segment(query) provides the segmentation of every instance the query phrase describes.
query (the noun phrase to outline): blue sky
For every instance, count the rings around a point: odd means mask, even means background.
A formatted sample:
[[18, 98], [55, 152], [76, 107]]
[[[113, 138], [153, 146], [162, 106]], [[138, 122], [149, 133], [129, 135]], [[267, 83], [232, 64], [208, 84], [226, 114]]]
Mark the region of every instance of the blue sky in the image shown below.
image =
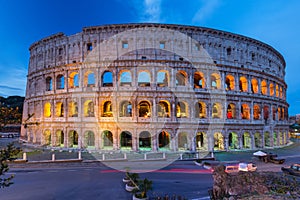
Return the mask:
[[4, 96], [13, 95], [25, 96], [26, 79], [29, 53], [28, 48], [34, 42], [42, 38], [58, 32], [63, 32], [68, 35], [80, 32], [82, 27], [109, 24], [144, 22], [173, 23], [208, 27], [227, 31], [255, 38], [272, 46], [284, 56], [287, 64], [285, 79], [288, 85], [287, 98], [290, 105], [289, 114], [294, 115], [300, 112], [300, 21], [300, 1], [296, 0], [194, 0], [88, 0], [81, 1], [77, 0], [0, 0], [0, 95]]

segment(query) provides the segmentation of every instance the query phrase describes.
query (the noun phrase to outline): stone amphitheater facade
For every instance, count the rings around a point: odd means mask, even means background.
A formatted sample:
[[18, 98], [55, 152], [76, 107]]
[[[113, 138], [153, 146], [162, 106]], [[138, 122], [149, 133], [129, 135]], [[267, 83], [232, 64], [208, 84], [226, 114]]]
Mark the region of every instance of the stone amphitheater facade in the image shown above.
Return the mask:
[[288, 141], [288, 104], [286, 100], [285, 61], [282, 55], [272, 47], [255, 39], [232, 33], [208, 28], [182, 25], [142, 23], [95, 26], [83, 28], [82, 32], [67, 36], [62, 33], [52, 35], [30, 45], [30, 58], [21, 137], [29, 143], [60, 148], [66, 148], [104, 150], [160, 151], [192, 151], [254, 149], [286, 145]]

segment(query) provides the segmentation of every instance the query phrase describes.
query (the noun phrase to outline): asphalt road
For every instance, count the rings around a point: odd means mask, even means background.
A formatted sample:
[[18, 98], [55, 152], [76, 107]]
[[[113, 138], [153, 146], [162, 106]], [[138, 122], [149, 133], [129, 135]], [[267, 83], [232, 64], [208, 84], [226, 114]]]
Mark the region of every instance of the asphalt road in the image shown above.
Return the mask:
[[[126, 200], [132, 199], [132, 194], [125, 191], [125, 185], [122, 181], [124, 173], [107, 167], [99, 163], [99, 166], [90, 168], [86, 167], [60, 168], [43, 168], [21, 169], [11, 169], [9, 172], [15, 174], [14, 183], [11, 187], [0, 189], [0, 199], [11, 200], [50, 200], [55, 199], [60, 200], [86, 200], [101, 199], [112, 200]], [[207, 191], [212, 186], [213, 182], [212, 177], [210, 172], [206, 170], [202, 170], [190, 161], [178, 161], [156, 172], [143, 173], [139, 174], [141, 178], [146, 178], [153, 181], [153, 190], [148, 193], [154, 200], [154, 197], [168, 195], [170, 196], [177, 195], [190, 199], [209, 199]]]

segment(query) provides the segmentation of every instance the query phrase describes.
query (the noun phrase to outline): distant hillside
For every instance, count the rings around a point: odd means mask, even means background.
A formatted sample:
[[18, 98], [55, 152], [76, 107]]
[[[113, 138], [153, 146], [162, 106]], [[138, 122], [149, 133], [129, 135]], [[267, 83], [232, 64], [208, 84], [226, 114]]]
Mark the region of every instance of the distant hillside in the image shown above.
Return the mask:
[[10, 96], [6, 98], [0, 96], [0, 131], [7, 125], [21, 125], [22, 119], [23, 104], [25, 97], [15, 96]]

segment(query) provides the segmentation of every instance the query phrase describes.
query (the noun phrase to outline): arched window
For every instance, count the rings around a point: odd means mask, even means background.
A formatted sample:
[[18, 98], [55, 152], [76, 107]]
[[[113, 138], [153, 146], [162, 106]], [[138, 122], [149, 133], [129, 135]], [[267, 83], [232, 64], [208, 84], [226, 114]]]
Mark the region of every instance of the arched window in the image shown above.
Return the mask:
[[201, 72], [195, 72], [194, 75], [194, 88], [205, 88], [205, 83], [204, 74]]
[[120, 136], [120, 144], [121, 148], [130, 148], [131, 150], [132, 146], [132, 135], [131, 133], [127, 131], [123, 131]]
[[71, 88], [75, 88], [79, 87], [79, 79], [78, 72], [72, 72], [69, 76], [69, 87]]
[[139, 148], [145, 150], [151, 150], [151, 135], [148, 131], [144, 131], [140, 133], [139, 136]]
[[77, 102], [70, 102], [69, 105], [69, 117], [78, 117], [78, 107]]
[[157, 74], [157, 86], [160, 87], [166, 87], [168, 86], [168, 82], [169, 78], [168, 77], [168, 73], [164, 71], [159, 71]]
[[84, 116], [87, 117], [94, 117], [94, 104], [92, 100], [86, 100], [84, 103]]
[[244, 119], [250, 119], [250, 109], [248, 105], [249, 104], [242, 104], [241, 107], [241, 118]]
[[279, 87], [277, 83], [276, 86], [276, 97], [279, 97]]
[[283, 98], [283, 90], [281, 86], [280, 89], [280, 95], [279, 93], [280, 98]]
[[186, 150], [188, 149], [188, 145], [187, 134], [188, 133], [182, 132], [178, 134], [178, 146], [179, 150]]
[[48, 102], [44, 104], [44, 117], [51, 117], [51, 104]]
[[56, 105], [55, 109], [55, 113], [56, 117], [63, 117], [64, 115], [64, 107], [62, 102], [57, 102]]
[[53, 86], [52, 79], [51, 77], [47, 77], [46, 80], [46, 91], [52, 91], [53, 90]]
[[78, 133], [75, 131], [70, 131], [69, 134], [68, 140], [69, 144], [69, 147], [77, 147], [78, 143]]
[[44, 141], [44, 145], [48, 145], [46, 146], [51, 145], [51, 132], [48, 128], [47, 130], [45, 130], [43, 135]]
[[240, 76], [239, 84], [239, 88], [241, 92], [247, 92], [248, 90], [248, 83], [246, 78], [242, 76], [241, 78]]
[[112, 105], [111, 101], [106, 101], [103, 105], [103, 115], [101, 116], [106, 117], [113, 117]]
[[122, 117], [131, 117], [132, 115], [132, 106], [131, 102], [127, 101], [123, 101], [122, 103], [121, 101], [120, 108], [119, 116]]
[[261, 92], [264, 96], [265, 95], [267, 94], [267, 84], [265, 80], [261, 81]]
[[129, 71], [123, 71], [122, 73], [121, 71], [120, 80], [120, 86], [130, 86], [132, 85], [132, 81], [131, 74]]
[[227, 119], [235, 119], [236, 117], [236, 108], [235, 104], [231, 103], [229, 105], [228, 103], [227, 110]]
[[93, 72], [92, 71], [88, 71], [85, 73], [84, 80], [84, 86], [89, 87], [95, 87], [95, 76]]
[[179, 118], [187, 118], [188, 116], [188, 108], [186, 103], [184, 102], [178, 102], [176, 106], [176, 117]]
[[138, 77], [138, 86], [143, 87], [149, 87], [150, 85], [150, 81], [151, 81], [149, 72], [143, 71], [141, 72], [139, 72]]
[[274, 96], [274, 84], [272, 83], [271, 82], [269, 86], [270, 92], [270, 96]]
[[266, 122], [269, 118], [269, 107], [265, 105], [263, 109], [264, 115], [264, 119]]
[[176, 74], [176, 86], [185, 86], [187, 82], [187, 76], [185, 71], [180, 70], [180, 72], [179, 70]]
[[217, 73], [212, 73], [210, 78], [211, 78], [210, 82], [211, 81], [210, 85], [211, 89], [220, 89], [221, 87], [221, 78], [219, 74]]
[[226, 90], [230, 90], [231, 91], [235, 89], [235, 81], [233, 76], [231, 75], [227, 75], [226, 78], [225, 82]]
[[205, 118], [207, 117], [206, 112], [206, 104], [203, 102], [197, 102], [195, 105], [195, 118]]
[[104, 131], [103, 131], [102, 135], [103, 143], [103, 147], [106, 148], [112, 148], [113, 144], [113, 135], [110, 131], [106, 130]]
[[255, 104], [253, 108], [254, 109], [253, 112], [253, 119], [255, 120], [259, 120], [261, 115], [261, 113], [260, 106], [256, 104]]
[[61, 130], [57, 130], [56, 133], [56, 146], [64, 146], [64, 132]]
[[164, 131], [162, 131], [159, 135], [158, 140], [160, 150], [161, 149], [163, 148], [164, 149], [169, 149], [170, 141], [170, 134], [168, 132]]
[[64, 89], [64, 76], [62, 75], [58, 75], [56, 79], [56, 89]]
[[253, 93], [257, 94], [258, 92], [258, 81], [257, 80], [253, 78], [251, 81], [251, 89], [252, 93]]
[[84, 144], [85, 148], [92, 147], [96, 146], [95, 145], [95, 136], [94, 132], [90, 131], [86, 131], [88, 132], [85, 132], [84, 137]]
[[146, 101], [141, 101], [138, 106], [139, 112], [139, 117], [142, 117], [146, 118], [151, 117], [151, 109], [150, 104]]
[[170, 103], [168, 101], [162, 100], [161, 100], [157, 106], [157, 116], [160, 117], [164, 117], [169, 118], [170, 116]]
[[212, 109], [212, 118], [222, 118], [222, 108], [220, 103], [214, 103]]
[[102, 76], [102, 86], [105, 87], [112, 87], [113, 85], [113, 73], [109, 71], [105, 71]]

